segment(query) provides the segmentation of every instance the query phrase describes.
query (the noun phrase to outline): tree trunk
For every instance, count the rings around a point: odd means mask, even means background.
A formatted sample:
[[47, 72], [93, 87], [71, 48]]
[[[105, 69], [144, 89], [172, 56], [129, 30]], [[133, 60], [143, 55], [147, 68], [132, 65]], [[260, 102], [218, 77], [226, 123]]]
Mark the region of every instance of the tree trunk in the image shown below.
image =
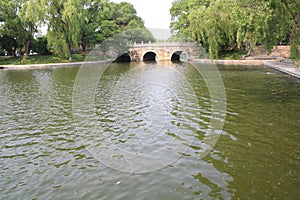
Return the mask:
[[247, 55], [243, 56], [243, 59], [245, 59], [250, 56], [253, 50], [253, 45], [251, 41], [248, 41], [249, 45], [249, 49]]
[[13, 52], [12, 52], [14, 57], [17, 57], [16, 52], [16, 47], [13, 47]]
[[29, 56], [30, 52], [31, 41], [31, 38], [27, 38], [26, 42], [26, 46], [25, 53], [26, 54], [25, 56], [26, 60]]
[[71, 46], [72, 45], [68, 44], [68, 51], [69, 61], [72, 62], [72, 53]]
[[84, 31], [82, 33], [81, 43], [82, 41], [82, 51], [85, 52], [86, 52], [87, 48], [87, 46], [86, 35]]
[[298, 36], [300, 29], [300, 20], [299, 22], [297, 13], [293, 13], [292, 15], [296, 26], [291, 30], [291, 33], [289, 38], [289, 42], [291, 46], [291, 55], [289, 55], [293, 58], [297, 58], [300, 57], [299, 54], [298, 46], [299, 44], [297, 41], [297, 40], [299, 36]]
[[72, 55], [71, 44], [71, 40], [68, 36], [67, 32], [64, 26], [65, 25], [67, 25], [63, 22], [62, 26], [63, 34], [67, 44], [68, 52], [69, 62], [72, 62]]

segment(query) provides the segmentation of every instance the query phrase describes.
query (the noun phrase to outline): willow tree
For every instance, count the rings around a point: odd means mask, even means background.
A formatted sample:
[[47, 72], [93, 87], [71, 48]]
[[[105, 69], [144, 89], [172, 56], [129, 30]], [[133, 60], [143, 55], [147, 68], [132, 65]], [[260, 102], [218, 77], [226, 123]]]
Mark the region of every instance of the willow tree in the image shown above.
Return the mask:
[[267, 33], [270, 25], [269, 23], [273, 16], [273, 10], [271, 9], [271, 5], [269, 1], [263, 1], [258, 4], [250, 0], [243, 0], [238, 2], [238, 9], [236, 13], [237, 14], [235, 20], [238, 22], [236, 39], [237, 37], [238, 47], [240, 47], [244, 42], [248, 47], [248, 54], [245, 56], [249, 56], [257, 44], [265, 44], [268, 37], [270, 37]]
[[289, 38], [289, 39], [291, 46], [291, 57], [300, 59], [299, 44], [300, 46], [300, 1], [298, 0], [288, 0], [290, 1], [285, 1], [285, 3], [286, 9], [289, 14], [291, 23], [291, 32]]
[[208, 5], [202, 5], [192, 8], [189, 15], [190, 27], [191, 36], [198, 41], [202, 43], [209, 48], [210, 58], [217, 58], [220, 50], [220, 46], [235, 43], [236, 37], [236, 31], [238, 26], [238, 22], [236, 21], [236, 17], [238, 6], [235, 0], [229, 0], [227, 1], [213, 1]]
[[34, 33], [38, 33], [38, 28], [40, 27], [42, 23], [42, 19], [44, 18], [44, 11], [42, 6], [40, 0], [31, 0], [27, 1], [23, 4], [19, 14], [21, 21], [22, 26], [25, 32], [25, 52], [27, 57], [29, 55], [32, 44], [32, 42], [34, 38]]
[[274, 42], [286, 41], [291, 45], [291, 58], [300, 58], [300, 54], [298, 49], [300, 44], [300, 0], [273, 0], [270, 2], [273, 12], [273, 16], [269, 23], [270, 24], [268, 32], [268, 36], [269, 36], [267, 41], [270, 46], [274, 45]]
[[44, 2], [46, 13], [46, 19], [48, 27], [47, 37], [49, 46], [53, 47], [54, 52], [61, 55], [68, 57], [70, 62], [72, 61], [72, 47], [78, 46], [80, 39], [81, 28], [84, 21], [83, 12], [84, 4], [84, 0], [44, 0]]
[[248, 56], [256, 45], [265, 45], [270, 50], [272, 46], [277, 44], [286, 38], [291, 46], [291, 56], [295, 57], [299, 56], [298, 48], [300, 37], [300, 0], [263, 0], [259, 1], [245, 0], [175, 0], [170, 11], [172, 17], [171, 28], [174, 33], [187, 35], [202, 43], [209, 50], [211, 58], [217, 58], [220, 49], [232, 46], [239, 48], [243, 45], [247, 46], [249, 51]]
[[199, 7], [203, 7], [207, 8], [210, 4], [210, 0], [175, 0], [172, 2], [172, 6], [170, 9], [171, 21], [170, 26], [171, 32], [175, 35], [182, 35], [186, 37], [187, 37], [191, 36], [190, 27], [190, 16], [191, 12], [195, 9], [198, 9]]

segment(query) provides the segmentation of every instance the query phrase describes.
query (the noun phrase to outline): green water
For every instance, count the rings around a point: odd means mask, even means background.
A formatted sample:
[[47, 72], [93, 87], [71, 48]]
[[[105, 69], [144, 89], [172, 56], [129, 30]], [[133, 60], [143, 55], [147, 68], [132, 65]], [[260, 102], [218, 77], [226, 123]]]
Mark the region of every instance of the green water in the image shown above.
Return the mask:
[[[130, 64], [114, 64], [108, 67], [100, 79], [90, 73], [82, 83], [86, 88], [77, 88], [82, 92], [76, 97], [76, 89], [79, 67], [69, 68], [27, 70], [0, 70], [0, 195], [1, 199], [239, 199], [297, 199], [300, 195], [300, 102], [300, 81], [291, 77], [264, 67], [218, 66], [225, 85], [227, 110], [223, 129], [214, 148], [203, 158], [201, 153], [204, 147], [203, 139], [211, 134], [212, 105], [209, 88], [203, 78], [192, 65], [168, 63], [134, 63]], [[79, 98], [88, 99], [87, 104], [92, 102], [90, 110], [73, 103]], [[93, 85], [88, 80], [97, 80], [96, 87], [92, 94], [87, 92]], [[216, 112], [215, 117], [220, 119], [225, 116]], [[146, 156], [145, 161], [139, 156]]]

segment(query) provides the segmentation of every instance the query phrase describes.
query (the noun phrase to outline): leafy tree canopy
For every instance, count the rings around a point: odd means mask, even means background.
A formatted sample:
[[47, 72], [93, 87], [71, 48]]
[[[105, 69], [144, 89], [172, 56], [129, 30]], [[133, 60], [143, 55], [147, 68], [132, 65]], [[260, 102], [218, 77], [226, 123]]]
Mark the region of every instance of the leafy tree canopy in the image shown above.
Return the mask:
[[[38, 32], [38, 26], [40, 25], [40, 21], [43, 17], [43, 10], [39, 1], [40, 0], [2, 0], [0, 3], [0, 34], [5, 38], [10, 41], [0, 43], [6, 43], [5, 48], [8, 52], [15, 52], [18, 47], [25, 47], [26, 55], [29, 54], [34, 34]], [[8, 43], [12, 44], [9, 47]]]
[[250, 51], [258, 44], [263, 44], [269, 49], [280, 42], [287, 41], [292, 47], [291, 56], [295, 57], [299, 56], [298, 48], [300, 37], [300, 1], [296, 0], [259, 0], [261, 1], [245, 0], [175, 0], [170, 11], [172, 17], [172, 21], [170, 26], [173, 34], [183, 34], [191, 37], [204, 45], [209, 50], [211, 58], [217, 58], [221, 48], [239, 48], [245, 43]]
[[84, 52], [90, 47], [102, 42], [114, 35], [122, 33], [125, 40], [131, 40], [134, 38], [139, 41], [154, 41], [152, 34], [145, 28], [143, 20], [138, 16], [136, 11], [132, 4], [124, 2], [118, 4], [105, 0], [0, 0], [0, 49], [4, 49], [8, 52], [15, 53], [17, 48], [23, 49], [24, 47], [28, 56], [32, 47], [37, 45], [33, 43], [35, 33], [40, 32], [41, 26], [46, 24], [48, 28], [47, 33], [47, 41], [42, 40], [41, 44], [47, 43], [53, 52], [57, 54], [68, 58], [72, 62], [72, 49], [81, 47]]

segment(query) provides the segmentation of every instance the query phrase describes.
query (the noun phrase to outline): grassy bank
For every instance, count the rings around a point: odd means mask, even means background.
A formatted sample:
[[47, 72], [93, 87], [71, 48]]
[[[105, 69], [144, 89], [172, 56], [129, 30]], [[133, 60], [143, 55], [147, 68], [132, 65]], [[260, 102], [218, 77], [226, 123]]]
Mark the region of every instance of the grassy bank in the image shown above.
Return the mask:
[[245, 49], [244, 51], [242, 50], [238, 51], [224, 51], [220, 52], [219, 59], [224, 60], [238, 60], [243, 58], [243, 55], [244, 57], [247, 53], [247, 52]]
[[[18, 65], [23, 64], [21, 65], [28, 64], [38, 64], [57, 63], [68, 63], [69, 61], [68, 59], [60, 57], [53, 55], [35, 55], [27, 58], [23, 57], [20, 60], [20, 57], [13, 57], [6, 59], [0, 59], [0, 65]], [[73, 57], [73, 62], [81, 62], [85, 60], [86, 58], [86, 56], [85, 55], [77, 54], [73, 54], [72, 59]]]

